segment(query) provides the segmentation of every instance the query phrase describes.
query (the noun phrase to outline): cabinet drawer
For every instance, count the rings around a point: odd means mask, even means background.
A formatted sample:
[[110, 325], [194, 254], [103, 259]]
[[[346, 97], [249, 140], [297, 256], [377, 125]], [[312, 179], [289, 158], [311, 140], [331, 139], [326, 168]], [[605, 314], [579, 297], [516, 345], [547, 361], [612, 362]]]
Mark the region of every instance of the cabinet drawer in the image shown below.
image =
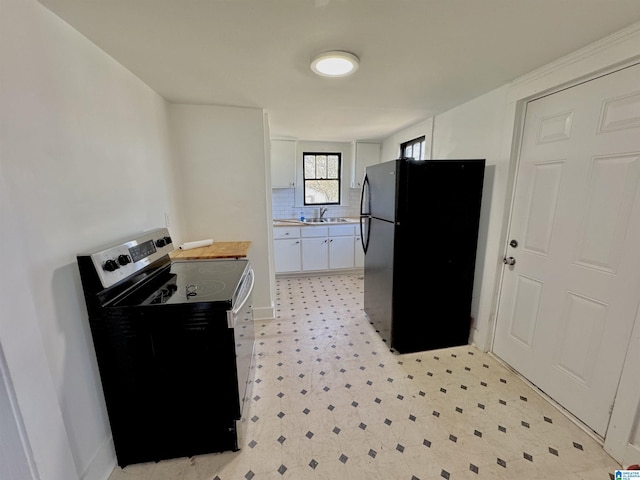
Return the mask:
[[354, 225], [334, 225], [329, 227], [329, 236], [353, 236], [355, 231], [354, 229]]
[[278, 227], [273, 229], [273, 239], [294, 238], [300, 238], [300, 228], [284, 227]]
[[306, 227], [301, 228], [301, 237], [327, 237], [329, 232], [329, 228], [325, 226], [321, 226], [317, 227], [316, 226]]

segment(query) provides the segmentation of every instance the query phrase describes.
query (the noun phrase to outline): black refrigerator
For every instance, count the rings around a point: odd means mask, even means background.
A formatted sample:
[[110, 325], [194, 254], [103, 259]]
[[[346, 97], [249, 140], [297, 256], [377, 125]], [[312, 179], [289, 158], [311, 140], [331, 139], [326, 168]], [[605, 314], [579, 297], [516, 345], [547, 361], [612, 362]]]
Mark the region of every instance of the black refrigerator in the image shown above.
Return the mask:
[[485, 163], [485, 159], [457, 160], [416, 160], [403, 158], [373, 165], [367, 168], [362, 190], [360, 220], [361, 237], [365, 254], [364, 281], [364, 309], [371, 323], [390, 348], [400, 353], [410, 353], [467, 344], [470, 331], [470, 314]]

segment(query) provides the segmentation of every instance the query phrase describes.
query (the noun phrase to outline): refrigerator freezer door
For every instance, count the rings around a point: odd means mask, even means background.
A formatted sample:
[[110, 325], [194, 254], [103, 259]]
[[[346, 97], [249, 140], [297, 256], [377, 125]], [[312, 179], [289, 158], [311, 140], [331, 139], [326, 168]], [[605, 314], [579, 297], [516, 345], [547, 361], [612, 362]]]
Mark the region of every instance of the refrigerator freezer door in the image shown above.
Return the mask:
[[368, 188], [369, 212], [372, 217], [394, 222], [396, 221], [396, 194], [398, 170], [398, 161], [395, 160], [373, 165], [366, 168], [366, 173], [369, 185]]

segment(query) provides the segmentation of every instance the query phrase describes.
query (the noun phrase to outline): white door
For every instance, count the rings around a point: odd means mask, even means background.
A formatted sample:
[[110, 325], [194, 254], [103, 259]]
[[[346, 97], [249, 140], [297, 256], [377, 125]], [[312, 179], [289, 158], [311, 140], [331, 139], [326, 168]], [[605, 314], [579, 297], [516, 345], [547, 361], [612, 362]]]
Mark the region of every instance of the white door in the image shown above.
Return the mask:
[[636, 65], [531, 102], [527, 106], [508, 242], [517, 241], [517, 246], [506, 246], [507, 257], [515, 259], [515, 265], [505, 266], [493, 349], [495, 353], [600, 435], [605, 435], [640, 297], [640, 66]]

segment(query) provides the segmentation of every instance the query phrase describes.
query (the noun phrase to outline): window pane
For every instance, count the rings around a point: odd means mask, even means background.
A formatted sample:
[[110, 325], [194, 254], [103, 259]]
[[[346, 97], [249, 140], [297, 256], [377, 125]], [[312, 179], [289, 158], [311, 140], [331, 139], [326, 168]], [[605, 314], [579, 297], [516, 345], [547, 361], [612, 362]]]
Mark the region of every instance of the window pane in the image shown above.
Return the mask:
[[314, 177], [318, 179], [323, 178], [327, 178], [327, 157], [324, 155], [319, 155], [317, 156], [316, 157], [316, 177]]
[[305, 180], [305, 204], [337, 204], [339, 201], [339, 184], [338, 180]]
[[304, 177], [307, 178], [315, 178], [315, 157], [311, 155], [305, 155], [304, 158]]
[[338, 177], [339, 167], [338, 157], [334, 155], [332, 155], [328, 157], [328, 163], [327, 167], [328, 178], [335, 179], [339, 178]]

